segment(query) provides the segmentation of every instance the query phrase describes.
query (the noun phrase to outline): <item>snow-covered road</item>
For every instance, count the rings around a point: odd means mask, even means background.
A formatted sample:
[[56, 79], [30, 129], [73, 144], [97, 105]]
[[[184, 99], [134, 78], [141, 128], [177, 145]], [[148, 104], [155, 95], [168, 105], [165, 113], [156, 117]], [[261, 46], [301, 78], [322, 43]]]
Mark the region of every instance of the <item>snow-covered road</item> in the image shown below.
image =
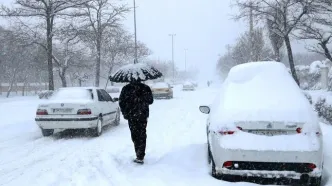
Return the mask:
[[[230, 185], [230, 183], [213, 179], [209, 174], [206, 159], [206, 146], [205, 124], [206, 116], [200, 113], [197, 107], [201, 104], [209, 104], [216, 94], [217, 88], [201, 88], [194, 92], [183, 92], [176, 88], [173, 100], [156, 100], [152, 106], [148, 126], [148, 131], [146, 163], [142, 166], [133, 164], [134, 152], [126, 120], [122, 120], [120, 126], [107, 129], [101, 137], [93, 138], [80, 133], [73, 136], [65, 132], [61, 132], [51, 137], [44, 138], [34, 121], [35, 110], [40, 100], [31, 97], [15, 99], [0, 99], [0, 185], [13, 186], [92, 186], [133, 186], [192, 185], [202, 186], [207, 185]], [[325, 141], [325, 168], [332, 167], [332, 138], [332, 127], [322, 124]], [[324, 185], [332, 185], [332, 180], [328, 179], [332, 171], [325, 170]], [[235, 183], [239, 185], [255, 185], [248, 183]]]

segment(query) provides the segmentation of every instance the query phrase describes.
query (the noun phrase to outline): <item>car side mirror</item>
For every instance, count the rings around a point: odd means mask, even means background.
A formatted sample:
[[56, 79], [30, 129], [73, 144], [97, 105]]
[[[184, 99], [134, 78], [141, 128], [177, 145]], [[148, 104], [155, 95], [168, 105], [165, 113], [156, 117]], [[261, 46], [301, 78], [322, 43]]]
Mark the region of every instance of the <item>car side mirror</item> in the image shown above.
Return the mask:
[[113, 102], [118, 102], [119, 100], [119, 98], [113, 98]]
[[202, 113], [207, 114], [211, 113], [210, 112], [210, 107], [206, 106], [200, 106], [199, 109]]

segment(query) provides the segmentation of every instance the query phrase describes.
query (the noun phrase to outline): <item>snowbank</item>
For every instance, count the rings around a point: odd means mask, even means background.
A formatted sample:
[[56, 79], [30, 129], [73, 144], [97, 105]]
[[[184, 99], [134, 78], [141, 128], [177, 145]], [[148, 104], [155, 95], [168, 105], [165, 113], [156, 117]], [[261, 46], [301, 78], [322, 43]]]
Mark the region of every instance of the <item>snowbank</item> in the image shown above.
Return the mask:
[[222, 127], [235, 128], [234, 123], [237, 121], [274, 121], [295, 122], [301, 122], [309, 124], [317, 124], [317, 118], [309, 103], [283, 64], [276, 62], [253, 62], [236, 66], [231, 69], [227, 78], [224, 83], [221, 91], [211, 108], [211, 127], [216, 129], [216, 130]]
[[320, 69], [324, 67], [326, 67], [325, 62], [319, 61], [315, 61], [311, 63], [309, 69], [309, 73], [313, 73], [312, 74], [316, 73], [320, 73]]

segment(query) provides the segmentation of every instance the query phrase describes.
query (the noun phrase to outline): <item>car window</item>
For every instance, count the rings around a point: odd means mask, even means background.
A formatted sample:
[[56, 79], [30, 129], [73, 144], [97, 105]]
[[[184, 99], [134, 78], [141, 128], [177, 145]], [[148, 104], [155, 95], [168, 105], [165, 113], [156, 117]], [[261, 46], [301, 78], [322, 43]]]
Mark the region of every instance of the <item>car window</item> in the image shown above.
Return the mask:
[[103, 90], [99, 90], [102, 92], [103, 96], [104, 97], [106, 101], [113, 101], [112, 97], [106, 92], [108, 91]]
[[104, 97], [103, 93], [99, 88], [97, 91], [98, 97], [98, 101], [103, 101], [101, 102], [106, 101], [107, 98]]

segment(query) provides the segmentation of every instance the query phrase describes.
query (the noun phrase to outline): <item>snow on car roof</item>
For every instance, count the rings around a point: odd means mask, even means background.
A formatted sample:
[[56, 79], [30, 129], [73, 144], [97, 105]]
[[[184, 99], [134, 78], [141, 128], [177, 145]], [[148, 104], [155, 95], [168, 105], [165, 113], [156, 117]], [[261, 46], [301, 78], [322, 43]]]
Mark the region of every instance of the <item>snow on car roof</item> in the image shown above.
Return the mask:
[[311, 106], [292, 77], [288, 72], [286, 67], [282, 63], [274, 62], [252, 62], [233, 67], [230, 71], [222, 87], [221, 91], [214, 102], [211, 108], [211, 125], [218, 128], [224, 126], [231, 127], [235, 127], [233, 123], [237, 121], [279, 121], [290, 122], [317, 123], [317, 118]]
[[193, 85], [193, 83], [188, 81], [184, 83], [182, 84], [184, 85]]
[[68, 88], [61, 88], [57, 91], [55, 93], [50, 99], [50, 101], [65, 100], [84, 100], [84, 101], [88, 100], [92, 100], [92, 93], [88, 90], [91, 89], [91, 90], [94, 88], [82, 87], [70, 87]]
[[169, 86], [169, 84], [164, 82], [158, 82], [154, 84], [153, 83], [152, 88], [168, 88]]

